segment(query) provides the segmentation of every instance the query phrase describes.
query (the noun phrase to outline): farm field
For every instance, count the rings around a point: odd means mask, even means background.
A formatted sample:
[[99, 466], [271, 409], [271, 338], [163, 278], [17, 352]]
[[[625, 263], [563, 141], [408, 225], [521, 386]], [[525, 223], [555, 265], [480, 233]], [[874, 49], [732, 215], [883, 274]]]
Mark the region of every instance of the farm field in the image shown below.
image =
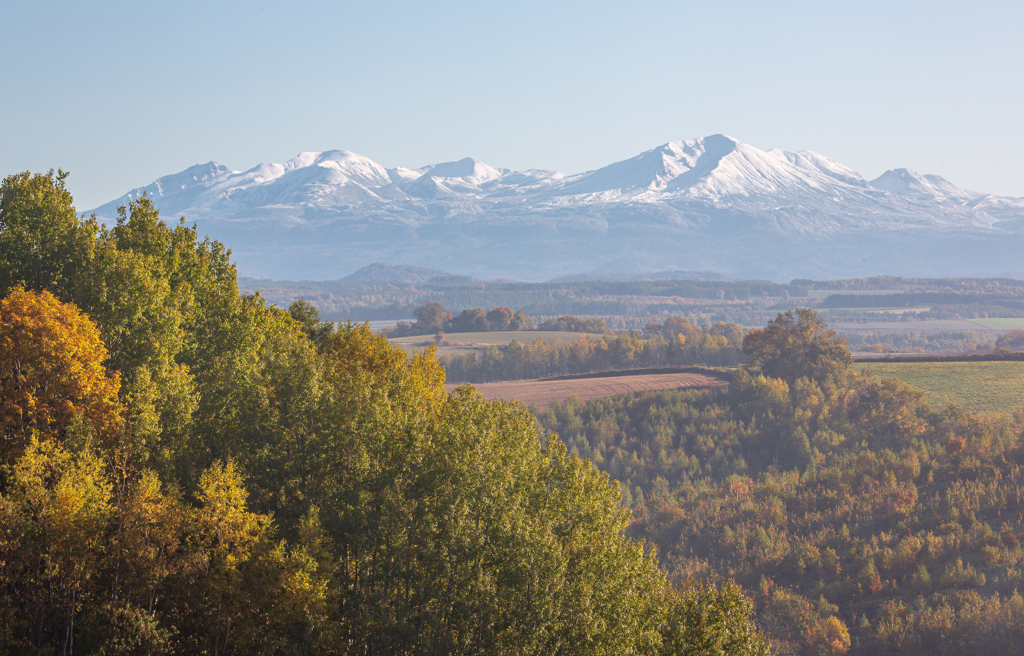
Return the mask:
[[897, 378], [923, 391], [929, 404], [936, 410], [950, 404], [955, 404], [973, 412], [1000, 413], [1011, 415], [1019, 408], [1024, 408], [1024, 362], [934, 362], [890, 363], [858, 363], [854, 365], [855, 370], [869, 369], [874, 376]]
[[907, 290], [903, 289], [859, 290], [855, 289], [841, 290], [813, 289], [815, 290], [808, 290], [808, 298], [823, 298], [835, 295], [850, 295], [865, 296], [888, 295], [905, 293]]
[[[653, 390], [724, 386], [728, 383], [723, 379], [712, 375], [697, 373], [664, 373], [662, 374], [614, 375], [554, 380], [509, 381], [477, 384], [476, 388], [487, 400], [501, 399], [519, 401], [525, 405], [534, 404], [539, 408], [545, 408], [553, 401], [561, 402], [573, 396], [585, 400]], [[450, 384], [446, 386], [450, 391], [459, 385]]]
[[973, 319], [970, 321], [988, 329], [1005, 330], [1024, 329], [1024, 318], [989, 318], [987, 319]]
[[[460, 353], [469, 350], [480, 350], [492, 346], [502, 347], [515, 340], [523, 344], [531, 343], [540, 338], [547, 342], [560, 340], [566, 342], [575, 340], [588, 333], [557, 331], [545, 331], [531, 330], [529, 331], [501, 331], [485, 332], [445, 333], [445, 346], [439, 347], [438, 352], [441, 356], [452, 353]], [[420, 335], [395, 338], [390, 341], [404, 348], [408, 351], [424, 348], [434, 341], [432, 335]], [[589, 334], [590, 337], [600, 337], [600, 335]]]
[[[942, 320], [883, 321], [864, 321], [860, 322], [848, 321], [829, 321], [830, 328], [842, 332], [863, 332], [868, 331], [902, 333], [932, 333], [948, 331], [986, 331], [993, 334], [997, 332], [995, 328], [988, 328], [976, 322], [985, 320], [966, 320], [944, 319]], [[822, 313], [827, 317], [827, 313]]]
[[930, 311], [932, 307], [926, 307], [898, 308], [894, 307], [892, 308], [884, 308], [865, 310], [866, 314], [917, 314]]

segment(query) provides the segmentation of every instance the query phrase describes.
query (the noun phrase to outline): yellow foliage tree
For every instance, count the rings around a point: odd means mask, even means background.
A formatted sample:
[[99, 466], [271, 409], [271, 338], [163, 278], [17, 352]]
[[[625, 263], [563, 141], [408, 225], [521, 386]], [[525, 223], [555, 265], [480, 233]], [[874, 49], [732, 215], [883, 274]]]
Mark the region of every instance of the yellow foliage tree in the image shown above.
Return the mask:
[[64, 436], [69, 426], [76, 421], [83, 421], [93, 429], [101, 440], [108, 441], [115, 436], [122, 423], [121, 407], [118, 401], [119, 376], [109, 374], [102, 364], [108, 355], [96, 326], [73, 305], [63, 303], [47, 291], [36, 293], [17, 287], [0, 304], [0, 433], [5, 451], [21, 452], [28, 434], [34, 429]]

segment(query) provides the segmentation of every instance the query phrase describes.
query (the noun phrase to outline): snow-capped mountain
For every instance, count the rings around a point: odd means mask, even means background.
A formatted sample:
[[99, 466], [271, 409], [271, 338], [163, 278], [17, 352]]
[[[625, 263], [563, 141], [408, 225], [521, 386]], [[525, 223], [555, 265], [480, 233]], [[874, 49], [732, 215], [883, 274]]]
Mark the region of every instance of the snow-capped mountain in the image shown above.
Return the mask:
[[941, 177], [896, 168], [869, 182], [841, 163], [813, 152], [765, 151], [720, 134], [690, 141], [672, 142], [600, 169], [574, 175], [538, 170], [516, 171], [497, 168], [471, 158], [413, 169], [387, 168], [349, 151], [306, 152], [282, 164], [261, 164], [247, 171], [233, 171], [212, 161], [160, 179], [93, 210], [102, 219], [114, 218], [118, 207], [147, 194], [166, 217], [184, 216], [233, 249], [241, 271], [281, 278], [337, 278], [372, 262], [432, 267], [484, 277], [507, 276], [532, 280], [612, 268], [689, 269], [777, 279], [893, 273], [923, 275], [1003, 274], [1024, 271], [1024, 200], [963, 190]]

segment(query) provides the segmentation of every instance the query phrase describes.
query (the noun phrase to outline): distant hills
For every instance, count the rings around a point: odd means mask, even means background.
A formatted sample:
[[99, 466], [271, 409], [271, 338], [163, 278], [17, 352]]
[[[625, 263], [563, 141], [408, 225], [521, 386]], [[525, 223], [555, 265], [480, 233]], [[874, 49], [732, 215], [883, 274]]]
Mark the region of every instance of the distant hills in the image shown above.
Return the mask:
[[[117, 207], [146, 193], [168, 219], [181, 215], [232, 248], [242, 273], [282, 279], [336, 279], [378, 261], [418, 269], [432, 277], [445, 271], [488, 279], [544, 280], [582, 274], [609, 276], [651, 275], [663, 271], [703, 272], [738, 278], [836, 278], [883, 274], [919, 276], [1024, 275], [1024, 200], [965, 190], [940, 177], [896, 168], [871, 181], [839, 163], [813, 152], [765, 151], [720, 134], [690, 141], [672, 142], [600, 169], [574, 175], [538, 170], [517, 171], [495, 168], [471, 158], [414, 169], [383, 167], [365, 157], [346, 151], [305, 152], [283, 164], [262, 164], [242, 173], [212, 162], [161, 178], [93, 210], [103, 219], [114, 219]], [[379, 268], [360, 275], [381, 275]]]
[[374, 263], [364, 267], [341, 279], [348, 281], [391, 281], [415, 283], [420, 283], [439, 278], [450, 278], [451, 274], [440, 270], [400, 265], [389, 265], [381, 263]]
[[[391, 265], [380, 263], [372, 263], [340, 279], [343, 281], [358, 282], [444, 283], [457, 281], [461, 283], [473, 282], [477, 279], [467, 276], [460, 276], [441, 270], [401, 265]], [[557, 277], [549, 281], [554, 283], [596, 281], [660, 281], [683, 280], [727, 281], [728, 277], [716, 273], [675, 270], [643, 273], [608, 273], [598, 272]]]

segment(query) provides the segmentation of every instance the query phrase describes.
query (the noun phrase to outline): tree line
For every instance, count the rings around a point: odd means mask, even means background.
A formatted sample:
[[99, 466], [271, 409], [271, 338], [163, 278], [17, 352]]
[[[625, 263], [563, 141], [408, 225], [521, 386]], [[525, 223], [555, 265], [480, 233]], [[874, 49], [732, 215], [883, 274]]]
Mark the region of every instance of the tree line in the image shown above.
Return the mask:
[[624, 369], [701, 365], [716, 366], [736, 365], [742, 361], [742, 329], [736, 324], [720, 322], [712, 325], [699, 326], [682, 317], [667, 317], [663, 323], [650, 322], [642, 332], [633, 330], [601, 335], [585, 335], [573, 340], [546, 340], [539, 337], [531, 343], [522, 344], [515, 340], [503, 348], [492, 347], [480, 353], [473, 351], [463, 354], [445, 355], [443, 361], [449, 381], [475, 383], [504, 380], [527, 379]]
[[474, 332], [531, 330], [535, 327], [532, 317], [522, 310], [514, 311], [507, 307], [499, 306], [488, 311], [481, 307], [464, 309], [458, 316], [454, 316], [441, 302], [431, 301], [414, 308], [415, 322], [398, 322], [397, 326], [388, 333], [391, 337], [415, 335], [429, 335], [446, 332]]

